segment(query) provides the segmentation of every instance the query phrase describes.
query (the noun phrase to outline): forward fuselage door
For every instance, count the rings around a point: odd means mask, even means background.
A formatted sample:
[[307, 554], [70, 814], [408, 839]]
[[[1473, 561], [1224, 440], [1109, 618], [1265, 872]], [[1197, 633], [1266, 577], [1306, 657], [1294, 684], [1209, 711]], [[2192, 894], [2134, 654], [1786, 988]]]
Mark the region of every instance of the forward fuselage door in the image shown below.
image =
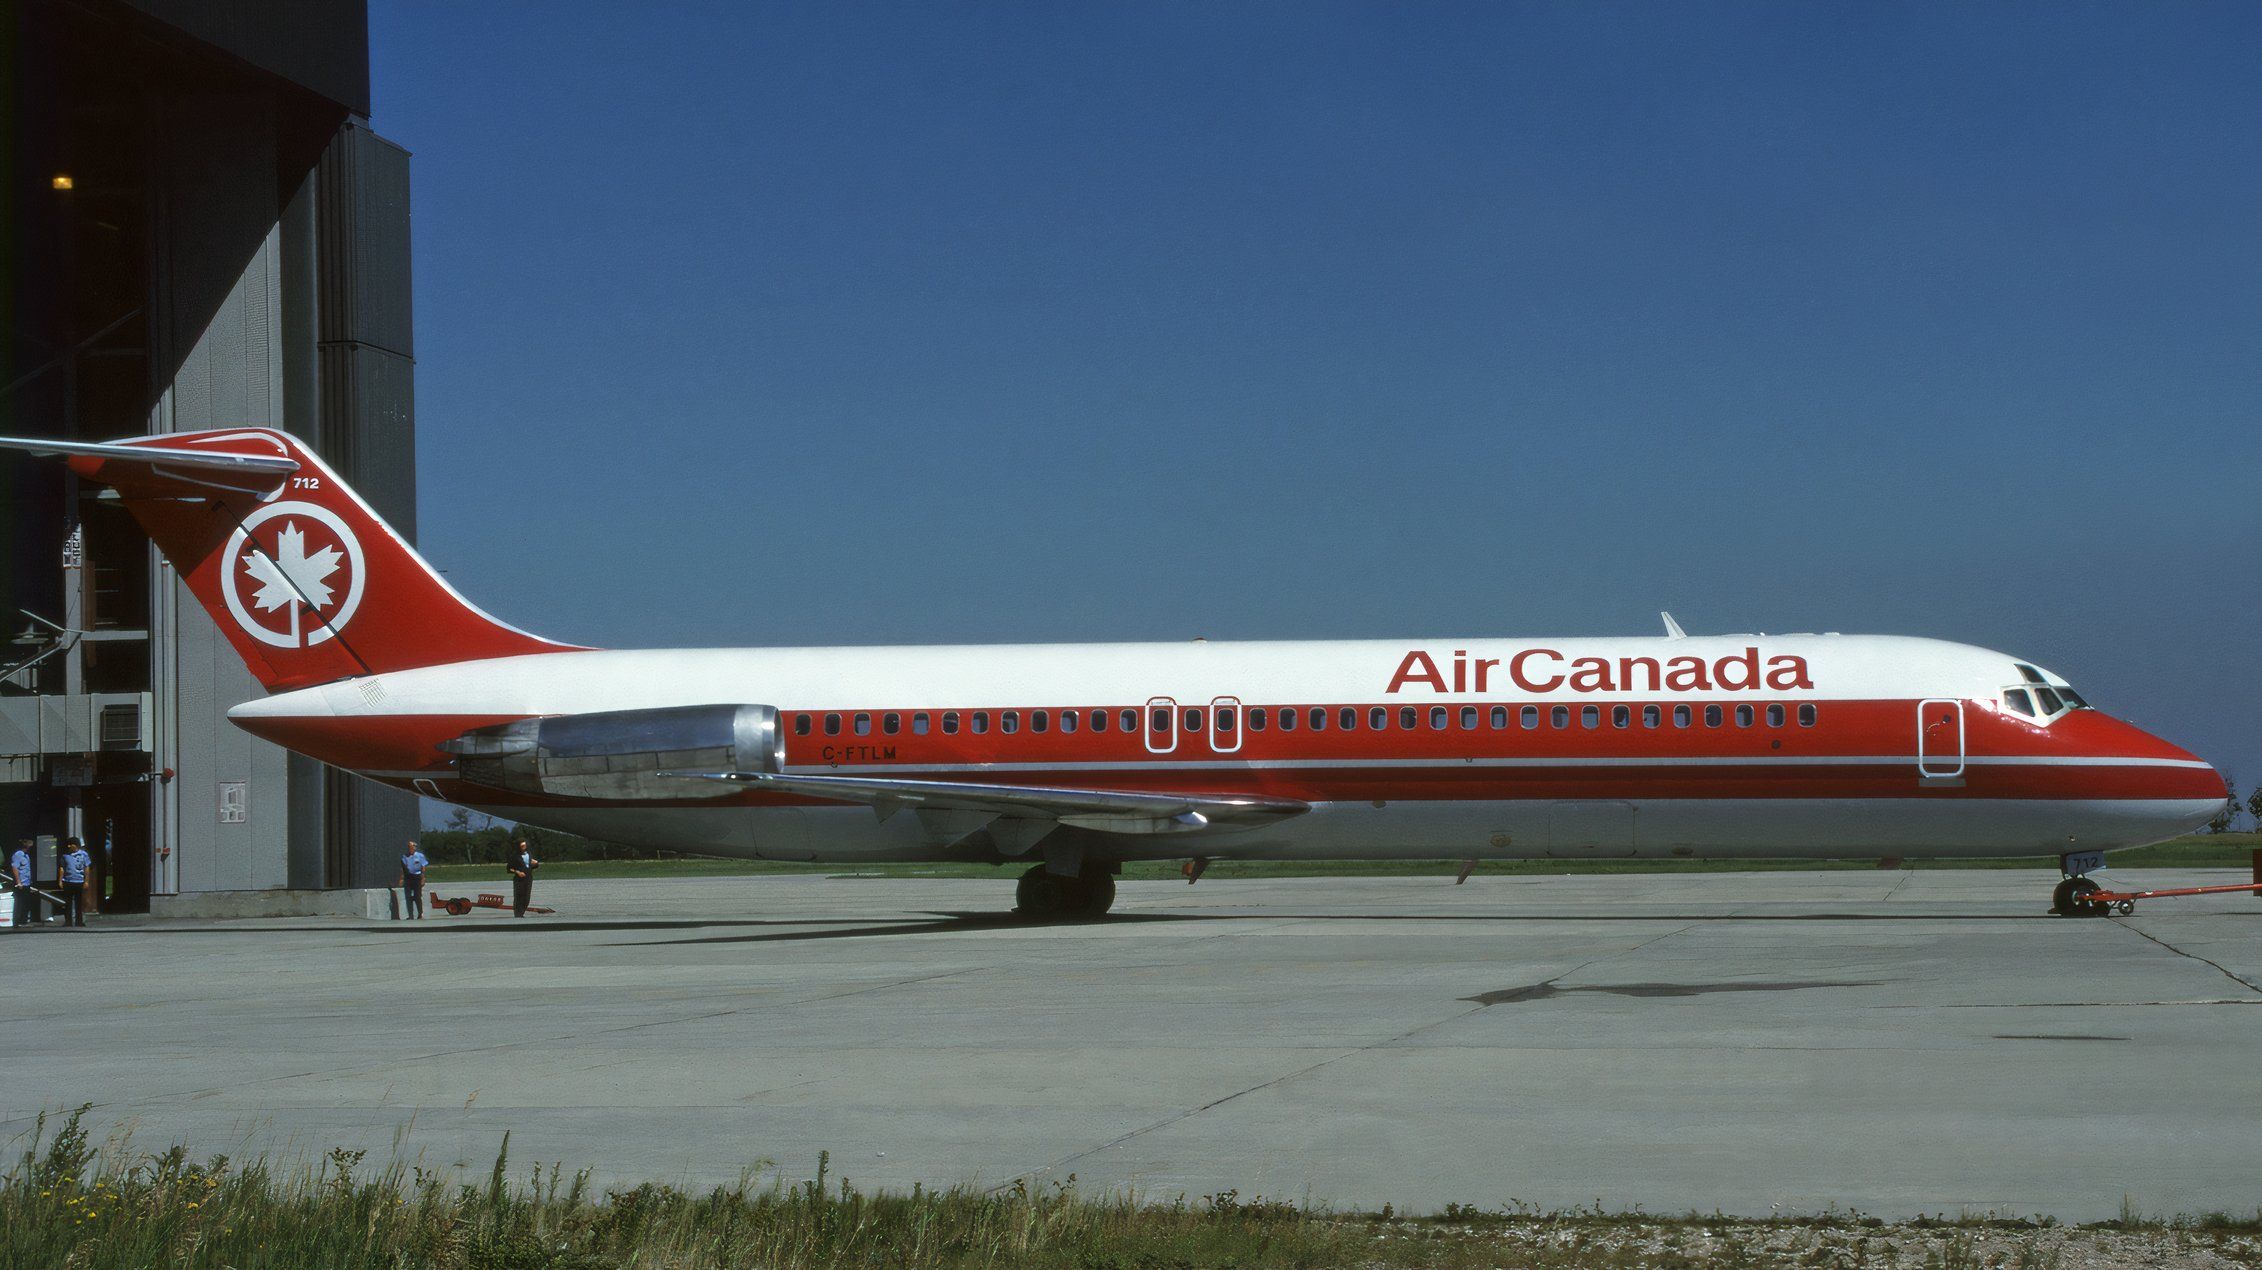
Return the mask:
[[1960, 700], [1926, 699], [1918, 703], [1917, 738], [1920, 781], [1929, 784], [1960, 784], [1965, 773], [1965, 733], [1963, 704]]

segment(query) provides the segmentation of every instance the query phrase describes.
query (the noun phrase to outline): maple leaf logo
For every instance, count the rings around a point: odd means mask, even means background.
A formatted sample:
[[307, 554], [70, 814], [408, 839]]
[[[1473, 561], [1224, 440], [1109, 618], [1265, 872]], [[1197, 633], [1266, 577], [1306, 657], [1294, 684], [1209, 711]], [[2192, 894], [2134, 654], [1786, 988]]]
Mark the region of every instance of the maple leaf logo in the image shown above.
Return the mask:
[[250, 576], [260, 586], [252, 602], [262, 611], [273, 611], [291, 603], [306, 603], [319, 610], [333, 603], [333, 590], [327, 580], [340, 566], [342, 556], [333, 546], [308, 555], [303, 531], [287, 520], [278, 537], [277, 550], [273, 557], [255, 548], [243, 561]]

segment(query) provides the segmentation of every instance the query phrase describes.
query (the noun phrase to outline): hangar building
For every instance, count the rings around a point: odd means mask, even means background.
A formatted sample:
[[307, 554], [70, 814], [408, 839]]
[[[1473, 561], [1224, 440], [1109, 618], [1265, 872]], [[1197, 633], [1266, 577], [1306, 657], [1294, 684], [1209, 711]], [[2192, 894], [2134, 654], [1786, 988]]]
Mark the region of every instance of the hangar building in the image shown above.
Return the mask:
[[[366, 6], [358, 0], [14, 0], [0, 59], [9, 80], [4, 234], [10, 324], [0, 350], [0, 434], [92, 440], [243, 424], [281, 427], [307, 439], [406, 536], [415, 527], [408, 154], [371, 130]], [[246, 891], [263, 900], [390, 883], [399, 841], [417, 832], [416, 801], [256, 740], [227, 722], [225, 709], [260, 692], [213, 624], [120, 510], [52, 462], [0, 456], [0, 837], [81, 835], [107, 867], [111, 910], [190, 911]]]

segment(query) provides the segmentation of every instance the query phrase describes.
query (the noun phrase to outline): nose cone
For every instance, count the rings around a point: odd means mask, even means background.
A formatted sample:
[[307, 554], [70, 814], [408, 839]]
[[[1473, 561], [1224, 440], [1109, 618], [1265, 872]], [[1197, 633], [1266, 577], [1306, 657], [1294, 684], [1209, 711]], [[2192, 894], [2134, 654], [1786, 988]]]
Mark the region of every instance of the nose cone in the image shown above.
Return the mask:
[[2127, 846], [2167, 840], [2206, 826], [2219, 814], [2229, 793], [2223, 774], [2193, 753], [2129, 723], [2094, 711], [2079, 711], [2060, 718], [2046, 730], [2057, 758], [2081, 771], [2081, 796], [2096, 818], [2089, 834]]

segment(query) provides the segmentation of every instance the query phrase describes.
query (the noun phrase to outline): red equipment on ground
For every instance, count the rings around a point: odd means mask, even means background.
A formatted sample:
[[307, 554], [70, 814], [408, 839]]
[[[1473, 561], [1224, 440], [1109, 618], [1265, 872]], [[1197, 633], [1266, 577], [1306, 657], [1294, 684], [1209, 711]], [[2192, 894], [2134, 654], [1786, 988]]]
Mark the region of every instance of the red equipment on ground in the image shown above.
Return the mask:
[[[475, 907], [499, 909], [507, 909], [511, 907], [510, 901], [504, 895], [493, 893], [480, 893], [475, 898], [430, 896], [426, 901], [428, 906], [456, 916], [466, 915]], [[527, 912], [547, 915], [556, 913], [553, 908], [529, 905]]]

